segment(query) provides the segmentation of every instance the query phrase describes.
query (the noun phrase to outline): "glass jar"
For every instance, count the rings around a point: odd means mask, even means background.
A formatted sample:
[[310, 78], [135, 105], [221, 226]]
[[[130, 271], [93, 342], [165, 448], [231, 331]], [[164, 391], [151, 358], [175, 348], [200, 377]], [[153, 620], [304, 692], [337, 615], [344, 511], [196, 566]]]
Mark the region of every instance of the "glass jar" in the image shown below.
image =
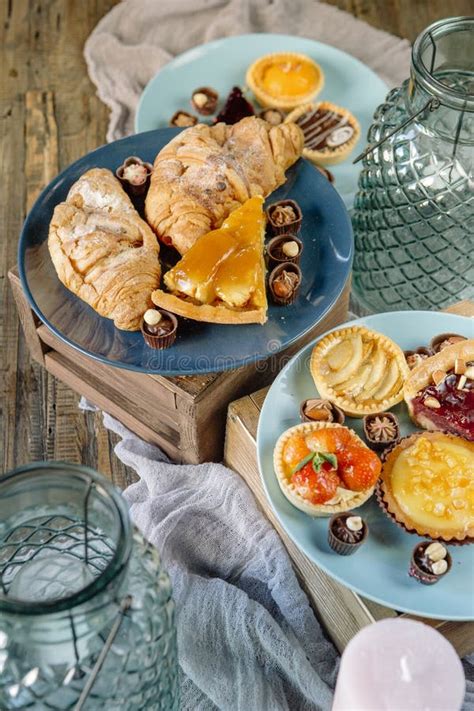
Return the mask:
[[178, 671], [174, 611], [169, 578], [161, 567], [158, 553], [131, 524], [125, 501], [107, 480], [86, 467], [68, 464], [44, 462], [26, 466], [0, 478], [0, 709], [48, 709], [152, 711], [173, 711], [178, 708]]
[[368, 136], [369, 145], [375, 144], [395, 130], [394, 134], [365, 156], [359, 180], [352, 218], [355, 237], [354, 288], [356, 302], [372, 311], [407, 309], [439, 309], [457, 300], [473, 298], [474, 291], [474, 18], [460, 17], [439, 21], [430, 26], [417, 38], [412, 51], [411, 78], [389, 93], [385, 102], [376, 111]]

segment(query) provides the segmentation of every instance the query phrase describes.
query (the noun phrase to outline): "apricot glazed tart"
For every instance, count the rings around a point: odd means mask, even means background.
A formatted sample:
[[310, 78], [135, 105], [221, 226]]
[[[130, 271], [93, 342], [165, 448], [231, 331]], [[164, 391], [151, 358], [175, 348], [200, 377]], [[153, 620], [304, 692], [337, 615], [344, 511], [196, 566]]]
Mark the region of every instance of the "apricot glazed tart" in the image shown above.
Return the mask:
[[353, 431], [337, 423], [307, 422], [291, 428], [284, 432], [277, 441], [274, 452], [274, 467], [278, 482], [283, 493], [292, 504], [305, 513], [315, 517], [328, 516], [355, 508], [363, 504], [372, 494], [381, 469], [381, 462], [375, 453], [371, 451]]
[[265, 226], [265, 216], [263, 210], [263, 198], [256, 196], [248, 200], [225, 219], [221, 227], [202, 236], [195, 242], [176, 265], [165, 274], [164, 279], [168, 292], [158, 289], [151, 294], [154, 304], [171, 312], [194, 320], [225, 324], [264, 323], [267, 317], [267, 307], [263, 245]]
[[381, 477], [377, 490], [377, 497], [388, 515], [407, 531], [421, 536], [453, 543], [473, 542], [474, 538], [474, 444], [454, 435], [437, 432], [424, 432], [414, 434], [403, 439], [386, 454]]
[[304, 136], [304, 143], [303, 156], [318, 165], [334, 165], [341, 162], [347, 158], [354, 148], [360, 136], [360, 125], [356, 118], [346, 109], [326, 101], [313, 104], [307, 104], [296, 108], [286, 117], [285, 122], [295, 122], [301, 129]]
[[349, 415], [358, 417], [386, 410], [402, 400], [404, 382], [409, 373], [403, 352], [392, 340], [381, 334], [361, 326], [351, 326], [334, 331], [325, 336], [314, 348], [311, 357], [310, 370], [320, 396], [333, 402]]
[[445, 347], [434, 355], [424, 360], [412, 370], [404, 385], [404, 396], [411, 417], [417, 424], [425, 429], [447, 431], [465, 438], [474, 442], [474, 339], [460, 341]]
[[297, 53], [272, 53], [259, 58], [247, 68], [246, 83], [252, 91], [260, 105], [266, 108], [277, 108], [285, 110], [290, 110], [297, 106], [314, 98], [322, 90], [324, 83], [324, 76], [321, 67], [306, 55]]

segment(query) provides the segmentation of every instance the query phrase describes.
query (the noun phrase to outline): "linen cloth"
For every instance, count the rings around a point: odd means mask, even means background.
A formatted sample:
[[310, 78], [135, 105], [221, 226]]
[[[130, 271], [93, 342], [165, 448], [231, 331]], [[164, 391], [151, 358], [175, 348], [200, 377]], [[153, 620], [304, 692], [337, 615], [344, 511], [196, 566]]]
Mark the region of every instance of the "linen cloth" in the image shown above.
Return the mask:
[[99, 97], [112, 111], [106, 140], [112, 141], [134, 132], [134, 116], [139, 97], [146, 84], [161, 67], [176, 55], [194, 46], [220, 37], [255, 32], [270, 32], [304, 36], [332, 45], [353, 55], [369, 66], [384, 79], [390, 87], [400, 84], [409, 74], [410, 58], [410, 46], [407, 42], [375, 28], [334, 7], [312, 0], [123, 0], [98, 23], [85, 46], [85, 55], [90, 76], [97, 87]]
[[[122, 438], [114, 450], [119, 459], [138, 473], [140, 480], [125, 491], [135, 523], [161, 552], [163, 561], [171, 576], [178, 613], [177, 622], [181, 683], [182, 711], [306, 711], [329, 708], [338, 667], [338, 654], [324, 635], [298, 583], [281, 540], [258, 508], [250, 490], [239, 476], [220, 464], [172, 465], [160, 450], [142, 441], [106, 413], [103, 424]], [[191, 47], [223, 36], [254, 32], [273, 32], [305, 36], [336, 46], [365, 62], [391, 86], [398, 85], [408, 75], [410, 60], [409, 44], [316, 0], [122, 0], [98, 25], [85, 45], [85, 56], [92, 81], [97, 85], [99, 98], [111, 108], [108, 141], [133, 133], [134, 116], [139, 97], [150, 78], [171, 58]], [[474, 668], [465, 660], [465, 671], [470, 680], [464, 709], [474, 709]]]

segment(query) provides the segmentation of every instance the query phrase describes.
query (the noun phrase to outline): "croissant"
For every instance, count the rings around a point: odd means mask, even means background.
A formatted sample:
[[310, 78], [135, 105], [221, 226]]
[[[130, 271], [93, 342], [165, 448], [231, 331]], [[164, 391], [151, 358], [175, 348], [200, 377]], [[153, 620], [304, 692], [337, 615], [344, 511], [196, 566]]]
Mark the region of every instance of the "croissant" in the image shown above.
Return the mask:
[[108, 169], [93, 169], [86, 172], [70, 189], [66, 201], [56, 206], [49, 228], [48, 245], [50, 254], [59, 279], [64, 285], [101, 315], [113, 320], [116, 327], [125, 330], [139, 330], [142, 314], [152, 305], [151, 294], [160, 284], [159, 244], [151, 229], [140, 217], [118, 181]]
[[248, 199], [258, 195], [265, 197], [285, 182], [285, 172], [301, 155], [304, 141], [301, 129], [294, 123], [272, 126], [265, 121], [255, 117], [248, 117], [233, 125], [219, 124], [211, 126], [200, 124], [183, 131], [166, 145], [156, 157], [149, 191], [146, 198], [145, 211], [147, 220], [163, 243], [171, 244], [182, 254], [189, 250], [198, 238], [213, 229], [220, 227], [224, 219]]

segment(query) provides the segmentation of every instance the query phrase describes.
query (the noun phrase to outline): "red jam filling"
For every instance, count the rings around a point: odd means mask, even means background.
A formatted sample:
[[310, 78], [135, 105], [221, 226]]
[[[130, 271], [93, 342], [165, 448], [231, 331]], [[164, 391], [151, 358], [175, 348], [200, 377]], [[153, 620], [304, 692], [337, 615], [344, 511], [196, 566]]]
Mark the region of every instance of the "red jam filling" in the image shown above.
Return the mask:
[[[413, 400], [414, 416], [423, 415], [428, 419], [440, 430], [446, 430], [474, 441], [474, 380], [467, 379], [462, 388], [458, 388], [461, 375], [457, 375], [451, 371], [440, 385], [431, 384], [419, 392]], [[439, 403], [439, 407], [431, 407], [425, 404], [428, 398], [433, 398]], [[432, 399], [427, 401], [432, 403]]]

